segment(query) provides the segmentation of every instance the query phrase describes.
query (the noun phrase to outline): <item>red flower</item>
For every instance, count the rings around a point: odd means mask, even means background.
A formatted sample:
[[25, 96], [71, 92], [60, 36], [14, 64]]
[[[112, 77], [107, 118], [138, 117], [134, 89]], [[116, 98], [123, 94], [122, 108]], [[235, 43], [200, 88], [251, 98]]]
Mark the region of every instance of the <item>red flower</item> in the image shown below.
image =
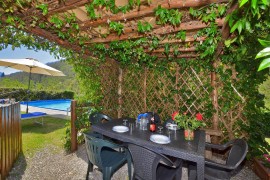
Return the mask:
[[202, 121], [203, 117], [202, 114], [198, 113], [196, 115], [196, 119], [200, 121]]
[[175, 116], [179, 115], [179, 111], [178, 113], [177, 111], [173, 113], [172, 116], [172, 120], [175, 120]]

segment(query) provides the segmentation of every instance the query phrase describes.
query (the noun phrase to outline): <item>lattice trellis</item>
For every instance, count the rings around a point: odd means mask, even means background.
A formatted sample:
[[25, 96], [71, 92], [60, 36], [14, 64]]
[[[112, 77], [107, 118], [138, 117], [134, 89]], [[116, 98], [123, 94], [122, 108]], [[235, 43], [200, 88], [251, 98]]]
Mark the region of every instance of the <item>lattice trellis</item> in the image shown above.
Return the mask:
[[118, 101], [118, 96], [117, 92], [118, 88], [118, 80], [117, 82], [118, 76], [118, 69], [119, 67], [116, 61], [110, 60], [109, 60], [105, 62], [107, 63], [103, 63], [97, 71], [99, 71], [96, 73], [100, 76], [101, 80], [101, 84], [102, 98], [100, 104], [103, 108], [103, 112], [112, 116], [112, 117], [116, 117], [117, 115]]
[[[219, 115], [219, 126], [223, 133], [222, 134], [221, 141], [225, 140], [226, 139], [232, 139], [236, 137], [240, 138], [248, 136], [246, 134], [240, 130], [240, 126], [237, 123], [240, 121], [245, 124], [247, 123], [247, 120], [243, 113], [243, 110], [245, 106], [245, 100], [243, 96], [238, 92], [233, 83], [229, 81], [223, 82], [219, 81], [219, 90], [218, 97], [219, 107], [218, 111]], [[231, 75], [231, 80], [236, 80], [236, 73], [233, 67], [230, 67], [233, 73], [232, 77]], [[225, 91], [233, 92], [234, 93], [230, 93], [230, 97], [227, 97]], [[223, 87], [226, 86], [226, 88]]]
[[[139, 113], [149, 111], [154, 111], [158, 113], [163, 121], [170, 117], [174, 111], [187, 112], [194, 116], [197, 112], [201, 112], [204, 116], [209, 129], [213, 128], [212, 117], [213, 116], [205, 114], [210, 111], [215, 112], [212, 102], [211, 72], [199, 68], [197, 69], [191, 67], [184, 69], [175, 65], [168, 65], [167, 71], [157, 71], [146, 69], [128, 69], [130, 68], [121, 69], [118, 63], [114, 61], [108, 61], [99, 68], [98, 73], [101, 77], [101, 89], [103, 97], [99, 105], [103, 107], [103, 112], [113, 117], [136, 117]], [[241, 137], [246, 136], [235, 123], [240, 120], [246, 124], [246, 120], [243, 114], [243, 108], [245, 103], [239, 100], [231, 102], [230, 108], [225, 112], [224, 111], [225, 104], [228, 97], [223, 96], [224, 92], [229, 90], [227, 89], [223, 89], [225, 83], [220, 81], [217, 83], [218, 87], [218, 120], [220, 129], [223, 133], [219, 141], [236, 137]], [[234, 87], [230, 84], [232, 82], [224, 82], [231, 87], [230, 91], [236, 91]], [[239, 93], [235, 92], [235, 96], [239, 97]], [[236, 97], [229, 97], [234, 99]]]

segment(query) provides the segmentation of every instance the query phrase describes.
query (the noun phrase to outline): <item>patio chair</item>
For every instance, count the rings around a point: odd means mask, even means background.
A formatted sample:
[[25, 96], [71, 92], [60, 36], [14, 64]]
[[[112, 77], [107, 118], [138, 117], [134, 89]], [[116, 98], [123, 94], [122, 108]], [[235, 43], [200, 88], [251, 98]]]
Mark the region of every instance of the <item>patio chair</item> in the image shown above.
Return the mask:
[[86, 178], [88, 180], [89, 175], [90, 174], [88, 173], [93, 171], [93, 165], [96, 165], [98, 168], [103, 174], [103, 180], [110, 180], [112, 175], [121, 167], [127, 162], [128, 166], [128, 174], [130, 180], [131, 178], [131, 158], [129, 153], [127, 149], [126, 148], [124, 152], [119, 152], [113, 149], [118, 148], [119, 148], [119, 145], [117, 145], [111, 142], [101, 139], [101, 135], [99, 134], [88, 133], [84, 133], [88, 160], [88, 167], [87, 171]]
[[130, 151], [132, 157], [134, 168], [134, 172], [133, 179], [146, 180], [164, 180], [164, 179], [168, 180], [176, 178], [174, 179], [178, 180], [181, 179], [182, 173], [182, 161], [181, 159], [177, 159], [177, 160], [173, 162], [167, 157], [161, 154], [157, 153], [153, 151], [137, 145], [133, 144], [129, 144], [128, 147]]
[[[209, 143], [206, 143], [206, 147], [222, 151], [230, 149], [227, 159], [225, 164], [218, 163], [208, 159], [205, 160], [205, 179], [212, 180], [225, 179], [229, 179], [237, 173], [239, 172], [241, 163], [242, 163], [246, 156], [248, 149], [248, 147], [247, 142], [241, 139], [236, 139], [231, 141], [230, 141], [222, 145], [218, 145]], [[194, 165], [189, 165], [189, 179], [192, 180], [196, 179], [196, 166]]]
[[[109, 121], [112, 121], [112, 118], [107, 115], [100, 113], [97, 112], [90, 114], [89, 119], [89, 121], [91, 125], [99, 123], [105, 123]], [[90, 132], [92, 132], [91, 129]]]
[[102, 123], [109, 121], [112, 121], [112, 118], [107, 115], [101, 113], [95, 112], [97, 113], [93, 113], [89, 116], [89, 120], [91, 124], [96, 124], [101, 122]]

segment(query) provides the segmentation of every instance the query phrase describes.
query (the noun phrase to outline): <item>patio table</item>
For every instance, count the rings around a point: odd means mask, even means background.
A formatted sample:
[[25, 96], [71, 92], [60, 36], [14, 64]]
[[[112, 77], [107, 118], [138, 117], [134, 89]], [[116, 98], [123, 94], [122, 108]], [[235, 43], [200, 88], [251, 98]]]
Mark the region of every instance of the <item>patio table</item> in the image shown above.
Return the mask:
[[167, 144], [158, 144], [150, 141], [150, 136], [153, 134], [159, 134], [159, 132], [152, 133], [148, 130], [141, 130], [135, 126], [135, 119], [128, 119], [127, 127], [131, 122], [135, 127], [130, 128], [128, 132], [120, 133], [116, 132], [112, 130], [113, 127], [119, 125], [123, 125], [123, 119], [121, 118], [102, 124], [92, 125], [93, 131], [123, 142], [136, 144], [153, 150], [159, 153], [194, 162], [197, 164], [197, 174], [198, 180], [204, 180], [204, 166], [205, 156], [204, 158], [205, 150], [205, 132], [202, 130], [196, 130], [194, 140], [190, 141], [186, 141], [184, 138], [184, 134], [183, 130], [170, 131], [163, 127], [162, 134], [165, 135], [171, 134], [170, 135], [171, 142]]

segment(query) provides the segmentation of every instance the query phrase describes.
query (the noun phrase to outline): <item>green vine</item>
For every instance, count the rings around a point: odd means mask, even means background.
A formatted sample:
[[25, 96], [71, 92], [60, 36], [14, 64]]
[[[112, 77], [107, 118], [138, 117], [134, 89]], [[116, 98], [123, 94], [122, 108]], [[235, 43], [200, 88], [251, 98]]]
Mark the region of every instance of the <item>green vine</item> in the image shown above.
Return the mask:
[[119, 22], [113, 22], [113, 21], [109, 23], [109, 29], [114, 31], [117, 32], [118, 35], [121, 35], [122, 34], [124, 29], [124, 25]]
[[169, 23], [173, 25], [174, 26], [178, 26], [181, 22], [182, 17], [182, 13], [177, 9], [170, 9], [170, 10], [163, 8], [159, 5], [158, 8], [155, 9], [155, 16], [157, 17], [157, 21], [156, 23], [160, 25], [163, 25]]
[[[68, 49], [62, 48], [56, 44], [43, 38], [31, 35], [22, 31], [26, 29], [26, 23], [14, 13], [15, 10], [30, 6], [32, 1], [17, 0], [16, 2], [6, 1], [0, 2], [2, 8], [1, 17], [6, 17], [0, 21], [0, 50], [6, 48], [9, 44], [14, 49], [23, 45], [33, 50], [48, 50], [57, 57], [65, 58], [73, 65], [80, 83], [81, 93], [77, 98], [82, 101], [87, 99], [98, 103], [102, 97], [100, 81], [100, 77], [96, 71], [102, 63], [105, 63], [107, 58], [111, 58], [117, 60], [123, 68], [138, 69], [145, 67], [156, 70], [156, 74], [173, 71], [179, 66], [184, 71], [192, 67], [197, 74], [216, 72], [220, 87], [218, 91], [219, 97], [220, 113], [227, 114], [239, 104], [244, 104], [243, 118], [248, 120], [244, 124], [239, 117], [232, 128], [239, 125], [241, 129], [235, 133], [233, 137], [240, 137], [240, 131], [245, 131], [249, 136], [250, 156], [261, 154], [270, 150], [264, 139], [264, 132], [270, 131], [268, 127], [261, 126], [267, 118], [260, 108], [264, 108], [263, 99], [260, 95], [257, 87], [269, 76], [266, 71], [256, 72], [260, 62], [254, 59], [256, 54], [263, 48], [258, 42], [259, 38], [269, 42], [270, 17], [269, 0], [240, 0], [238, 9], [229, 14], [225, 14], [234, 1], [227, 4], [212, 4], [197, 9], [189, 8], [190, 19], [198, 19], [205, 23], [209, 26], [195, 33], [194, 38], [207, 38], [201, 42], [193, 42], [200, 56], [193, 61], [182, 58], [175, 58], [180, 54], [179, 47], [191, 47], [190, 41], [183, 44], [160, 44], [165, 39], [177, 39], [184, 43], [187, 35], [186, 31], [179, 31], [173, 34], [161, 36], [156, 36], [150, 33], [154, 27], [148, 22], [137, 21], [137, 29], [139, 33], [145, 33], [146, 37], [111, 42], [106, 44], [87, 44], [91, 39], [85, 35], [81, 35], [79, 25], [74, 14], [59, 14], [51, 15], [49, 22], [43, 21], [48, 15], [48, 6], [42, 3], [37, 5], [37, 14], [28, 17], [31, 22], [31, 27], [39, 27], [57, 34], [60, 38], [80, 46], [82, 50], [76, 53]], [[126, 6], [117, 7], [114, 0], [95, 0], [90, 2], [85, 6], [90, 20], [101, 18], [99, 11], [105, 9], [114, 14], [121, 12], [125, 13], [141, 5], [141, 1], [130, 0]], [[154, 11], [157, 25], [171, 25], [175, 27], [181, 24], [183, 14], [177, 9], [166, 9], [159, 6]], [[225, 18], [230, 27], [230, 36], [224, 43], [224, 48], [217, 59], [213, 59], [222, 41], [220, 29], [216, 23], [217, 19]], [[211, 100], [206, 96], [201, 98], [200, 102], [204, 108], [204, 117], [211, 119], [214, 111]], [[109, 22], [109, 31], [117, 33], [120, 37], [124, 32], [124, 21], [122, 22]], [[182, 94], [190, 91], [184, 88], [179, 89], [170, 88], [172, 95], [161, 99], [173, 103], [173, 95]], [[145, 51], [152, 51], [159, 48], [163, 48], [166, 56], [163, 60], [150, 55]], [[90, 51], [98, 59], [92, 58], [84, 59], [85, 51]], [[194, 95], [183, 100], [188, 103], [195, 99]], [[219, 123], [221, 130], [225, 132], [225, 123]], [[167, 75], [171, 81], [175, 83], [175, 76]], [[207, 89], [211, 91], [211, 84], [204, 82]], [[170, 56], [172, 49], [175, 57]], [[193, 83], [192, 88], [197, 88]], [[213, 68], [213, 62], [217, 67]]]
[[138, 32], [142, 33], [146, 32], [150, 32], [151, 31], [153, 27], [152, 26], [149, 22], [144, 22], [138, 21], [137, 28]]

